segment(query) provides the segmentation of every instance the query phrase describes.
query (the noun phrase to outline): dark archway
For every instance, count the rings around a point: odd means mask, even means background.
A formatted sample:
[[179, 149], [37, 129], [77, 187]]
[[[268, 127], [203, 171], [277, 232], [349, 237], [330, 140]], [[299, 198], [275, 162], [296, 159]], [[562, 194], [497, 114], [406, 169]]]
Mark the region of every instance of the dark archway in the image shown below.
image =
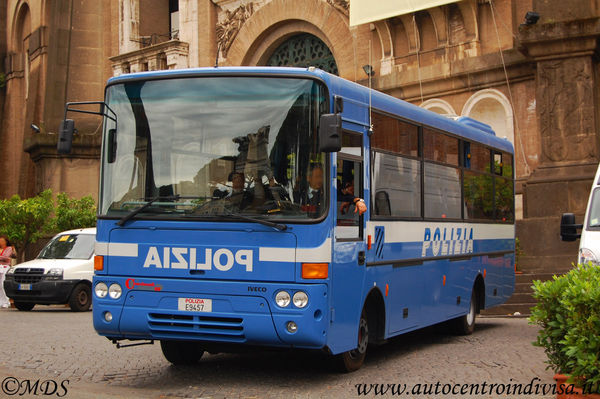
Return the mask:
[[276, 66], [303, 67], [314, 66], [333, 74], [338, 75], [338, 67], [331, 51], [324, 42], [314, 35], [304, 33], [292, 37], [288, 39], [279, 46], [267, 60], [266, 66]]

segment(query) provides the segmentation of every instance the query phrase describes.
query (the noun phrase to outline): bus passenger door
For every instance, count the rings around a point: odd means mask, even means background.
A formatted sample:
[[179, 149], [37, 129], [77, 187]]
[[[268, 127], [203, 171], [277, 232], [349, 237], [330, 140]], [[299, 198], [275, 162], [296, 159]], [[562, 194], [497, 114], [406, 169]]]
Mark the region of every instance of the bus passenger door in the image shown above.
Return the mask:
[[362, 290], [364, 279], [366, 262], [365, 257], [366, 245], [364, 241], [364, 216], [358, 214], [353, 202], [354, 198], [363, 198], [362, 136], [344, 132], [344, 142], [349, 143], [348, 136], [357, 141], [356, 147], [344, 147], [338, 155], [336, 173], [336, 191], [333, 211], [336, 216], [335, 234], [333, 250], [332, 279], [332, 301], [333, 307], [332, 324], [328, 341], [329, 347], [335, 352], [346, 351], [356, 348], [358, 341], [358, 327], [362, 306]]

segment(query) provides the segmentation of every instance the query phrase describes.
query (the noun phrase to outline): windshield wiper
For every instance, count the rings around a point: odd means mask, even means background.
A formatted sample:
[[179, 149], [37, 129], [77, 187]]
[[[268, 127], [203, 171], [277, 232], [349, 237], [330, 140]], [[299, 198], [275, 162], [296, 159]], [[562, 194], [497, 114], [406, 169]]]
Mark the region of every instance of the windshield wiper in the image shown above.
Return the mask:
[[180, 195], [176, 195], [172, 196], [158, 196], [151, 199], [145, 204], [142, 206], [133, 210], [129, 213], [124, 216], [116, 223], [118, 226], [122, 226], [139, 213], [143, 211], [149, 207], [155, 202], [159, 200], [171, 200], [175, 201], [180, 199]]
[[285, 231], [289, 227], [285, 224], [281, 224], [266, 220], [257, 218], [254, 218], [242, 215], [230, 213], [224, 213], [217, 216], [223, 216], [228, 217], [234, 219], [240, 219], [260, 224], [270, 227], [272, 227], [280, 231]]

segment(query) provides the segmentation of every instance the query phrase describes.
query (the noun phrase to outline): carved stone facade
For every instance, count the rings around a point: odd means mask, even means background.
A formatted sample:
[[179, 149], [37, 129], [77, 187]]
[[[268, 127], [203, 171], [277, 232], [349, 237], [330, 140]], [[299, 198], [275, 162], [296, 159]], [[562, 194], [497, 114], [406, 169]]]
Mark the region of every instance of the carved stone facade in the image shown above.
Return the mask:
[[223, 58], [227, 58], [227, 53], [230, 47], [242, 26], [247, 19], [251, 17], [254, 11], [253, 3], [249, 3], [247, 4], [241, 4], [239, 7], [232, 11], [226, 10], [222, 22], [217, 23], [216, 28], [217, 40], [218, 48]]
[[596, 119], [593, 99], [595, 88], [594, 70], [591, 57], [584, 56], [554, 60], [546, 60], [538, 62], [537, 74], [540, 105], [540, 131], [542, 143], [542, 164], [569, 162], [594, 161], [598, 160], [596, 144]]
[[[518, 233], [526, 255], [523, 266], [531, 269], [569, 264], [576, 254], [577, 244], [558, 242], [558, 223], [561, 212], [573, 211], [582, 218], [591, 181], [599, 156], [599, 65], [597, 55], [600, 13], [596, 0], [579, 0], [566, 7], [559, 0], [462, 0], [447, 5], [353, 27], [349, 25], [349, 0], [180, 0], [174, 3], [161, 0], [112, 0], [93, 2], [9, 0], [0, 6], [0, 18], [8, 23], [0, 25], [0, 51], [7, 79], [6, 89], [0, 89], [0, 140], [11, 143], [12, 149], [0, 162], [5, 178], [0, 181], [0, 196], [30, 195], [46, 187], [96, 195], [98, 139], [98, 119], [78, 118], [78, 129], [83, 132], [74, 157], [57, 157], [52, 146], [65, 101], [101, 99], [106, 78], [128, 72], [219, 65], [268, 65], [277, 56], [277, 51], [300, 37], [317, 39], [330, 53], [340, 76], [365, 85], [369, 82], [362, 66], [371, 65], [374, 71], [372, 87], [439, 113], [477, 118], [493, 126], [497, 134], [515, 144]], [[537, 11], [542, 18], [535, 25], [521, 26], [527, 11]], [[41, 127], [41, 134], [35, 135], [29, 127], [32, 122]]]
[[188, 65], [189, 44], [178, 40], [171, 40], [137, 50], [115, 56], [110, 58], [113, 70], [113, 76], [118, 76], [125, 73], [132, 73], [144, 71], [173, 69], [186, 68]]
[[347, 0], [327, 0], [327, 2], [343, 14], [348, 17], [349, 15], [349, 1]]

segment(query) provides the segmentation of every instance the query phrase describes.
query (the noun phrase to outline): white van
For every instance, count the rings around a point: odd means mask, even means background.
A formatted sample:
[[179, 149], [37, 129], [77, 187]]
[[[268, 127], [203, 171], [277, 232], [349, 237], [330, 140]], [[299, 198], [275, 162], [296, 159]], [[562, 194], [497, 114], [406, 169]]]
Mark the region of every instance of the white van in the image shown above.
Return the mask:
[[23, 311], [32, 310], [36, 304], [69, 304], [72, 311], [84, 311], [89, 310], [92, 300], [91, 289], [94, 270], [94, 249], [96, 232], [96, 228], [87, 228], [67, 231], [60, 233], [53, 237], [42, 250], [36, 259], [19, 264], [8, 271], [5, 278], [4, 287], [7, 296], [13, 300], [16, 308]]
[[[562, 214], [560, 235], [563, 241], [574, 241], [580, 237], [580, 245], [578, 255], [578, 264], [591, 262], [596, 265], [600, 265], [600, 164], [595, 176], [589, 198], [583, 224], [576, 224], [574, 214], [570, 213]], [[581, 233], [578, 233], [578, 229], [582, 229]]]

